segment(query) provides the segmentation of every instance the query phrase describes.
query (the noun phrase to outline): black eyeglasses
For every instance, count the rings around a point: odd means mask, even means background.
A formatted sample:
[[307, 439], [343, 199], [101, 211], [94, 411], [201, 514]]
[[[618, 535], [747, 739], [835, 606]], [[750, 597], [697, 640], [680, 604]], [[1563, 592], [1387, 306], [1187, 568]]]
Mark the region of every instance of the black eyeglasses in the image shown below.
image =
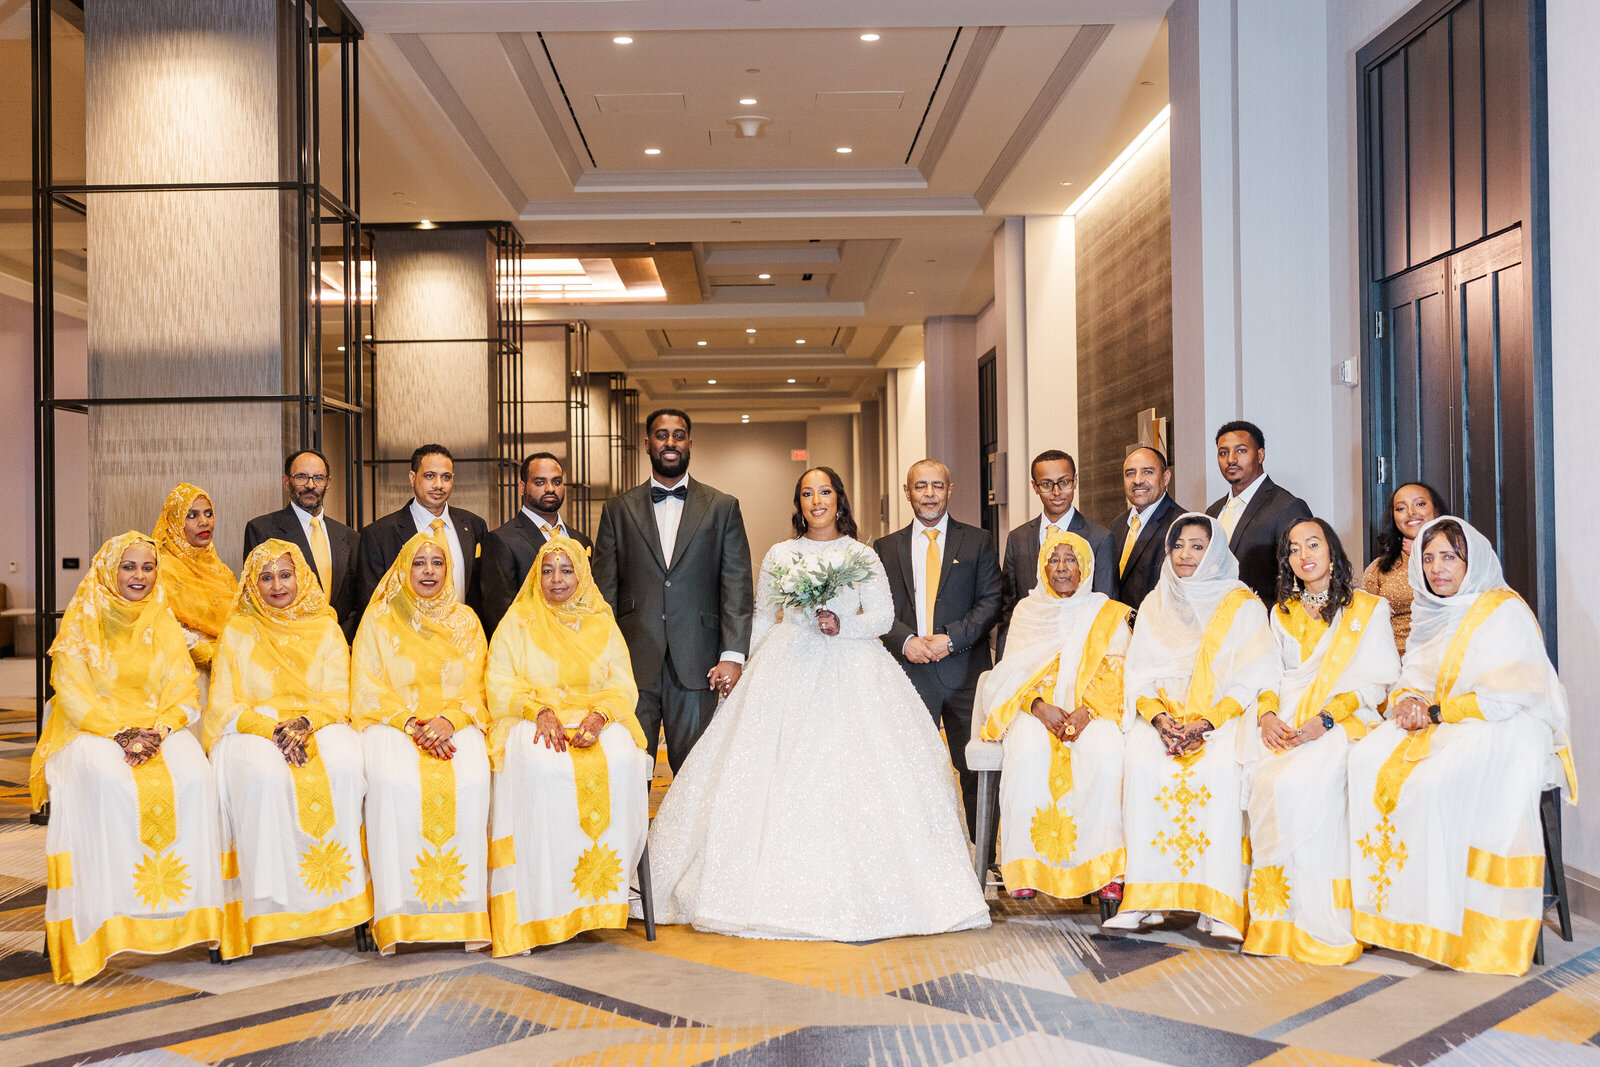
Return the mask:
[[1047, 493], [1060, 489], [1068, 489], [1075, 485], [1075, 476], [1053, 480], [1041, 480], [1033, 482], [1040, 491]]
[[328, 476], [324, 474], [312, 474], [299, 473], [291, 476], [292, 483], [298, 486], [304, 486], [308, 484], [320, 486], [325, 485], [328, 481]]

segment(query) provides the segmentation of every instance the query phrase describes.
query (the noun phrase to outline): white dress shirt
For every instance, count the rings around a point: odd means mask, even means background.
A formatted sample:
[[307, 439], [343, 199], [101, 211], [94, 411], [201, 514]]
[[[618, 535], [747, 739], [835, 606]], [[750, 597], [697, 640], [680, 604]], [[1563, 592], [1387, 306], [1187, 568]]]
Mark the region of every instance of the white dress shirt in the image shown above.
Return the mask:
[[[328, 535], [326, 514], [324, 508], [319, 514], [314, 516], [291, 501], [290, 505], [300, 525], [307, 544], [311, 549], [311, 554], [306, 560], [315, 573], [315, 541], [311, 529], [311, 522], [316, 519], [321, 525], [321, 531], [327, 543], [331, 562], [331, 539]], [[334, 577], [330, 575], [319, 575], [319, 580], [330, 588]]]
[[[664, 561], [670, 569], [685, 501], [669, 495], [658, 503], [652, 505], [661, 545]], [[676, 487], [668, 487], [651, 476], [649, 483], [652, 488], [658, 487], [669, 491]], [[687, 487], [687, 478], [679, 482], [679, 486]]]
[[932, 620], [928, 618], [927, 587], [927, 549], [928, 545], [927, 530], [938, 530], [937, 546], [941, 561], [947, 546], [950, 520], [947, 512], [935, 526], [930, 527], [923, 524], [920, 519], [914, 519], [912, 524], [911, 559], [915, 587], [914, 594], [917, 616], [917, 634], [931, 633]]
[[1168, 495], [1164, 492], [1157, 500], [1145, 508], [1137, 511], [1130, 507], [1125, 520], [1125, 525], [1131, 527], [1131, 519], [1136, 512], [1139, 520], [1139, 535], [1143, 533], [1151, 521], [1153, 514]]
[[[1261, 473], [1251, 483], [1235, 496], [1230, 485], [1229, 497], [1224, 500], [1224, 512], [1232, 500], [1238, 500], [1237, 513], [1234, 520], [1234, 528], [1237, 529], [1237, 523], [1243, 512], [1248, 506], [1255, 493], [1266, 479], [1265, 472]], [[1220, 524], [1222, 512], [1219, 512], [1218, 519]], [[1231, 541], [1231, 530], [1227, 533]]]
[[569, 536], [568, 532], [558, 513], [555, 525], [551, 526], [543, 517], [529, 508], [523, 507], [521, 511], [544, 535], [548, 539], [553, 536]]
[[1072, 520], [1076, 513], [1074, 506], [1069, 506], [1066, 512], [1055, 522], [1050, 522], [1042, 514], [1039, 532], [1039, 546], [1042, 547], [1053, 529], [1063, 533], [1071, 532], [1069, 528]]
[[458, 601], [465, 604], [467, 586], [463, 550], [447, 504], [440, 515], [435, 516], [414, 499], [409, 506], [418, 533], [432, 533], [432, 524], [436, 518], [443, 521], [445, 535], [451, 557], [453, 583]]

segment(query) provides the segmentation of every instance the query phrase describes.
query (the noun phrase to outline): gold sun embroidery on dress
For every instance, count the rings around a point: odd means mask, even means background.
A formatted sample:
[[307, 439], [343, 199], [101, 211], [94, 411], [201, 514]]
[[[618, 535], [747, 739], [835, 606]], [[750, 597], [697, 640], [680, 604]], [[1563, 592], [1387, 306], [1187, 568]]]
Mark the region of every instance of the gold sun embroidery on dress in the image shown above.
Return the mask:
[[1155, 801], [1173, 817], [1174, 834], [1160, 831], [1150, 843], [1166, 856], [1170, 847], [1175, 851], [1174, 866], [1181, 875], [1187, 876], [1199, 856], [1204, 853], [1211, 843], [1203, 831], [1197, 835], [1191, 831], [1197, 817], [1191, 808], [1204, 808], [1212, 797], [1207, 786], [1203, 786], [1196, 792], [1188, 782], [1194, 771], [1189, 767], [1181, 767], [1174, 775], [1173, 783], [1162, 788], [1155, 796]]
[[189, 874], [187, 865], [170, 852], [150, 854], [135, 868], [133, 877], [135, 892], [148, 909], [153, 911], [164, 910], [168, 904], [180, 901], [189, 891]]
[[621, 884], [623, 871], [619, 856], [610, 846], [595, 844], [586, 850], [579, 859], [572, 877], [573, 888], [579, 897], [597, 902], [615, 893]]
[[460, 859], [455, 848], [446, 851], [438, 849], [430, 853], [426, 851], [416, 857], [416, 865], [411, 872], [417, 898], [428, 908], [458, 902], [463, 895], [466, 866]]
[[1372, 886], [1369, 896], [1369, 901], [1377, 913], [1383, 914], [1387, 903], [1387, 891], [1393, 885], [1388, 864], [1394, 862], [1393, 873], [1400, 873], [1409, 854], [1404, 842], [1395, 840], [1395, 828], [1386, 813], [1377, 825], [1357, 842], [1363, 856], [1377, 863], [1377, 869], [1368, 879]]
[[1281, 914], [1287, 911], [1291, 894], [1289, 882], [1281, 864], [1257, 869], [1254, 873], [1251, 889], [1253, 910], [1261, 915], [1270, 916]]
[[337, 841], [318, 841], [309, 847], [302, 857], [300, 868], [302, 881], [309, 890], [320, 895], [333, 895], [347, 883], [354, 868], [344, 844]]
[[1054, 805], [1037, 809], [1031, 825], [1031, 839], [1035, 852], [1048, 863], [1059, 867], [1068, 860], [1075, 848], [1076, 842], [1075, 818], [1062, 812]]

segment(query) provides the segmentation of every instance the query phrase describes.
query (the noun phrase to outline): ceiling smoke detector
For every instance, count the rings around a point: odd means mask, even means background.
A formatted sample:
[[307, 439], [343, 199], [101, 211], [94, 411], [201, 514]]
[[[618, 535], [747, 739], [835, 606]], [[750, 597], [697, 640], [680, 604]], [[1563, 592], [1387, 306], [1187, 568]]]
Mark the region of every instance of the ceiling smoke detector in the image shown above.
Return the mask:
[[763, 125], [772, 121], [769, 117], [756, 115], [742, 115], [729, 118], [728, 122], [738, 127], [740, 137], [751, 138], [759, 136]]

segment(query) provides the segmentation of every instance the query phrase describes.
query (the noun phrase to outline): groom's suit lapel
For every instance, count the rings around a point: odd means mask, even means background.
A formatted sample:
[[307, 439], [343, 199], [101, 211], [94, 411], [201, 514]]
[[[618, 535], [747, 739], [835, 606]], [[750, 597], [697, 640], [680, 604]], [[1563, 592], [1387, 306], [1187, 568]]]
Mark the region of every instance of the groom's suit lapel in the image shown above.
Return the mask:
[[[655, 520], [648, 481], [633, 492], [627, 502], [633, 519], [643, 540], [655, 561], [664, 573], [667, 569], [661, 547], [659, 529]], [[680, 544], [682, 530], [680, 526]]]
[[688, 491], [681, 517], [674, 548], [673, 558], [667, 570], [675, 568], [685, 553], [687, 546], [701, 526], [709, 509], [710, 495], [702, 485], [690, 478], [686, 481]]

